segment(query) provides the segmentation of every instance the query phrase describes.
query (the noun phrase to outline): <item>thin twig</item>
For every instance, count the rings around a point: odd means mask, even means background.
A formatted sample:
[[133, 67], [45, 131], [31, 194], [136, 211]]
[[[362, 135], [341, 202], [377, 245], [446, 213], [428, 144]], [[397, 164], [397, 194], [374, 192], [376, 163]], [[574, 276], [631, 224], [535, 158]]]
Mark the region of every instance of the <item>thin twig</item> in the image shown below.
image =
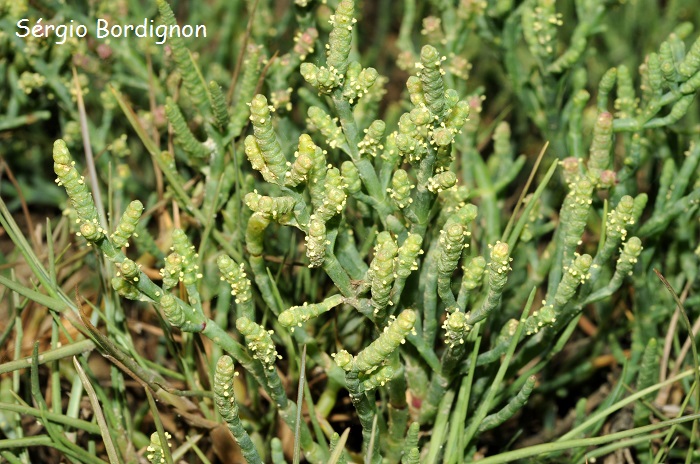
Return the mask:
[[23, 211], [29, 232], [30, 239], [33, 245], [35, 253], [39, 255], [41, 244], [35, 235], [36, 231], [25, 199], [19, 184], [13, 174], [12, 170], [2, 157], [0, 155], [0, 164], [7, 174], [9, 180], [15, 188]]
[[111, 464], [118, 464], [121, 462], [119, 458], [113, 441], [109, 431], [109, 427], [106, 421], [97, 395], [91, 383], [77, 358], [73, 355], [73, 363], [91, 404], [94, 415], [100, 429], [104, 445], [108, 455], [109, 460]]
[[297, 405], [294, 441], [293, 464], [299, 464], [300, 460], [300, 446], [301, 448], [300, 438], [302, 414], [302, 409], [304, 390], [304, 384], [306, 380], [306, 376], [305, 372], [306, 366], [306, 351], [307, 347], [304, 343], [302, 351], [299, 376], [298, 389]]
[[[660, 364], [659, 380], [663, 382], [667, 378], [666, 372], [668, 368], [668, 362], [673, 345], [673, 339], [675, 338], [677, 322], [680, 316], [680, 309], [677, 307], [671, 319], [665, 339], [664, 350]], [[694, 340], [700, 330], [700, 318], [693, 323], [692, 332], [692, 337], [689, 336], [684, 343], [675, 361], [672, 369], [668, 375], [668, 377], [673, 377], [678, 374], [681, 365], [691, 347], [691, 341]], [[671, 389], [671, 384], [659, 390], [655, 403], [659, 405], [666, 405]], [[680, 300], [684, 304], [693, 283], [689, 280], [681, 293]]]
[[[149, 105], [151, 113], [155, 115], [156, 109], [156, 99], [153, 78], [153, 70], [151, 56], [147, 51], [146, 56], [147, 67], [148, 73]], [[163, 174], [154, 158], [152, 156], [152, 161], [155, 175], [156, 187], [159, 203], [163, 201], [164, 193]], [[152, 136], [154, 143], [157, 144], [160, 137], [156, 126], [154, 123]], [[160, 212], [164, 210], [164, 206], [161, 205], [158, 211]]]
[[503, 241], [507, 241], [509, 235], [517, 215], [520, 209], [524, 199], [534, 179], [540, 164], [547, 149], [550, 141], [547, 141], [542, 148], [531, 171], [526, 183], [523, 189], [507, 224], [501, 239]]
[[77, 71], [75, 67], [72, 67], [75, 88], [76, 88], [77, 103], [79, 114], [81, 132], [85, 154], [87, 167], [90, 179], [92, 192], [99, 217], [101, 227], [106, 230], [108, 229], [105, 212], [97, 177], [95, 162], [90, 141], [90, 137], [82, 91], [80, 85]]
[[[697, 348], [694, 342], [694, 329], [691, 325], [690, 321], [681, 301], [676, 293], [670, 284], [660, 272], [656, 269], [653, 271], [662, 282], [673, 298], [677, 305], [677, 309], [680, 314], [688, 332], [688, 336], [693, 341], [690, 344], [692, 350], [695, 384], [696, 401], [694, 411], [696, 414], [700, 409], [700, 373], [698, 369], [700, 365], [700, 361]], [[694, 442], [694, 438], [697, 431], [697, 421], [693, 421], [691, 444], [691, 449]]]
[[230, 105], [240, 72], [243, 63], [243, 59], [245, 55], [247, 44], [252, 32], [253, 21], [259, 0], [255, 0], [251, 9], [245, 33], [243, 37], [243, 42], [241, 48], [232, 77], [226, 97], [226, 102]]

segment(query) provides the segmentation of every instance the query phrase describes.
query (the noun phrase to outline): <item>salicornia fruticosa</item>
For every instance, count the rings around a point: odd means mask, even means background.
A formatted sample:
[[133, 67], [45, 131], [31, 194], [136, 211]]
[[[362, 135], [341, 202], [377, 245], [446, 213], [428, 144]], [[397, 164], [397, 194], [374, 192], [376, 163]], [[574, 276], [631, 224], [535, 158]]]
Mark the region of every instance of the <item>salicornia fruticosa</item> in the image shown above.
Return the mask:
[[[581, 326], [590, 336], [615, 325], [611, 298], [629, 281], [650, 304], [649, 314], [625, 313], [635, 325], [629, 356], [643, 366], [624, 372], [624, 382], [641, 390], [655, 384], [658, 358], [655, 312], [675, 303], [657, 294], [651, 268], [667, 266], [685, 277], [673, 282], [691, 289], [697, 274], [700, 142], [696, 128], [678, 126], [700, 87], [700, 38], [685, 50], [691, 26], [682, 24], [641, 61], [638, 73], [628, 64], [604, 62], [589, 66], [611, 10], [603, 0], [577, 0], [574, 13], [549, 0], [475, 2], [401, 1], [397, 62], [407, 74], [384, 76], [364, 56], [356, 1], [314, 2], [297, 0], [284, 20], [295, 26], [293, 43], [279, 51], [270, 42], [270, 2], [247, 2], [254, 13], [231, 86], [203, 77], [211, 75], [178, 37], [169, 42], [172, 77], [152, 89], [169, 136], [132, 111], [126, 98], [115, 88], [113, 97], [127, 115], [164, 183], [158, 197], [127, 201], [125, 185], [117, 188], [122, 215], [104, 219], [71, 152], [71, 137], [54, 142], [54, 171], [68, 196], [74, 231], [96, 250], [114, 293], [158, 312], [170, 354], [180, 356], [177, 377], [202, 398], [188, 413], [226, 424], [247, 462], [284, 462], [286, 447], [278, 440], [261, 440], [263, 434], [294, 435], [307, 462], [470, 462], [482, 453], [497, 454], [491, 431], [517, 416], [537, 393], [551, 393], [578, 375], [590, 375], [596, 366], [586, 361], [559, 379], [551, 361], [555, 355], [577, 357], [565, 348]], [[626, 356], [618, 333], [607, 332], [585, 352]], [[350, 407], [359, 426], [350, 443], [334, 425], [332, 412]], [[126, 341], [124, 308], [117, 304], [107, 323], [109, 336]], [[165, 461], [163, 434], [153, 433], [146, 456], [152, 463]], [[472, 39], [498, 57], [483, 71], [471, 63], [478, 55]], [[156, 1], [164, 25], [177, 24], [169, 4]], [[676, 260], [664, 257], [664, 242], [673, 233], [672, 251], [691, 249]], [[493, 99], [484, 76], [494, 76], [507, 94]], [[156, 211], [163, 215], [159, 237], [145, 221]], [[122, 161], [131, 149], [118, 137], [111, 148]], [[634, 423], [640, 426], [650, 422], [641, 406], [634, 408]], [[401, 90], [389, 92], [400, 101], [387, 102], [384, 95], [400, 76]], [[22, 81], [28, 90], [42, 84], [29, 74]], [[301, 368], [315, 380], [299, 382]], [[418, 19], [419, 5], [432, 15]], [[649, 443], [636, 449], [650, 454]], [[547, 140], [550, 148], [535, 157]]]

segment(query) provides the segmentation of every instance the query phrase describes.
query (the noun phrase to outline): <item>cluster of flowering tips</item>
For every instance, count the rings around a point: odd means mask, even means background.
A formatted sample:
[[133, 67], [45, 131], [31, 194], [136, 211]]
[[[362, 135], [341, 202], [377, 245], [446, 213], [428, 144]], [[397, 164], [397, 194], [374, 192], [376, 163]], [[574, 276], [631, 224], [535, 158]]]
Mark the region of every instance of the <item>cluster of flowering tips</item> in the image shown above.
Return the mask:
[[[114, 287], [123, 296], [133, 299], [143, 299], [154, 302], [160, 307], [170, 324], [188, 332], [201, 332], [234, 356], [263, 385], [267, 385], [261, 371], [250, 359], [239, 344], [215, 322], [204, 315], [197, 287], [202, 276], [197, 265], [197, 256], [192, 245], [184, 232], [178, 228], [173, 231], [173, 252], [165, 259], [165, 266], [161, 273], [163, 277], [163, 288], [157, 285], [140, 270], [140, 266], [124, 255], [96, 225], [96, 212], [92, 197], [84, 185], [76, 181], [79, 177], [64, 142], [60, 140], [54, 144], [54, 156], [55, 170], [71, 201], [79, 215], [81, 234], [88, 242], [93, 244], [112, 262], [117, 266], [118, 274], [113, 280]], [[245, 315], [239, 318], [240, 331], [250, 337], [250, 348], [266, 367], [271, 367], [277, 357], [269, 335], [252, 322], [246, 323], [247, 319]], [[249, 305], [250, 309], [242, 313], [252, 315], [252, 301], [249, 282], [239, 266], [225, 258], [220, 258], [219, 263], [223, 278], [231, 283], [233, 290], [238, 296], [242, 307]], [[136, 225], [132, 213], [124, 218], [115, 235], [118, 244], [122, 244], [129, 230], [133, 230]], [[179, 283], [183, 283], [188, 294], [189, 304], [180, 300], [168, 291]], [[131, 209], [137, 210], [139, 205], [132, 203]]]
[[270, 91], [270, 101], [273, 107], [278, 110], [288, 111], [292, 111], [292, 102], [291, 97], [294, 89], [289, 86], [289, 76], [298, 69], [300, 63], [304, 61], [308, 55], [314, 52], [316, 40], [318, 37], [318, 30], [312, 26], [302, 31], [297, 31], [294, 36], [292, 49], [276, 59], [268, 62], [269, 66], [267, 74]]
[[[635, 225], [647, 202], [647, 196], [643, 193], [634, 198], [627, 195], [623, 195], [607, 217], [605, 224], [605, 239], [594, 258], [586, 254], [580, 255], [574, 251], [580, 244], [587, 223], [594, 188], [609, 188], [605, 181], [607, 169], [610, 162], [610, 153], [612, 146], [612, 115], [604, 111], [598, 115], [586, 168], [582, 167], [578, 161], [566, 159], [562, 162], [566, 176], [570, 180], [569, 184], [570, 190], [560, 211], [561, 234], [559, 238], [561, 245], [557, 250], [561, 265], [562, 275], [560, 281], [553, 281], [550, 273], [550, 291], [541, 309], [535, 311], [524, 321], [526, 334], [532, 334], [547, 326], [554, 324], [566, 310], [580, 285], [586, 284], [580, 296], [583, 300], [591, 289], [587, 281], [596, 279], [603, 265], [608, 261], [621, 243], [625, 241], [629, 229]], [[618, 262], [615, 274], [610, 284], [593, 295], [606, 295], [619, 286], [638, 255], [628, 253], [629, 257], [621, 258]], [[638, 237], [631, 237], [621, 251], [623, 256], [631, 240], [631, 253], [642, 251]]]
[[[345, 349], [333, 356], [337, 364], [346, 371], [355, 370], [361, 372], [370, 372], [379, 367], [389, 354], [405, 342], [405, 338], [408, 334], [412, 333], [416, 318], [416, 313], [411, 310], [404, 310], [397, 316], [389, 316], [390, 322], [379, 337], [369, 346], [363, 350], [354, 359]], [[314, 304], [306, 303], [300, 306], [294, 306], [280, 313], [278, 320], [282, 326], [287, 327], [293, 331], [295, 327], [301, 327], [303, 323], [328, 311], [342, 303], [345, 299], [340, 295], [333, 295], [320, 303]], [[382, 384], [381, 379], [385, 382], [392, 376], [392, 371], [385, 370], [370, 381], [375, 389], [377, 383]], [[269, 345], [263, 341], [261, 345], [255, 347], [254, 351], [263, 353], [263, 358], [271, 358], [275, 356], [269, 350]], [[255, 342], [267, 339], [264, 331], [256, 330], [256, 336], [250, 339]], [[244, 334], [253, 331], [246, 329], [250, 322], [244, 319], [241, 323], [246, 331]]]
[[449, 218], [440, 232], [437, 250], [438, 255], [437, 264], [437, 290], [438, 294], [443, 301], [447, 308], [451, 308], [456, 306], [456, 301], [451, 288], [451, 282], [452, 276], [457, 267], [462, 255], [463, 250], [469, 247], [468, 240], [471, 235], [469, 225], [473, 222], [477, 215], [477, 207], [471, 204], [467, 204], [460, 208], [453, 214]]
[[564, 267], [564, 274], [555, 294], [550, 301], [542, 301], [543, 307], [539, 310], [534, 312], [524, 321], [525, 327], [525, 333], [528, 335], [536, 333], [545, 326], [553, 324], [564, 307], [572, 298], [579, 286], [587, 281], [590, 277], [589, 270], [592, 264], [593, 260], [591, 256], [587, 254], [581, 255], [577, 254], [571, 265]]
[[236, 321], [236, 327], [241, 334], [245, 337], [248, 347], [253, 353], [253, 357], [261, 362], [268, 370], [273, 370], [276, 361], [283, 358], [277, 352], [274, 343], [270, 336], [275, 332], [271, 330], [266, 330], [261, 326], [252, 321], [246, 317], [239, 317]]
[[595, 256], [593, 263], [590, 270], [591, 276], [591, 280], [595, 281], [602, 267], [613, 255], [618, 249], [620, 244], [626, 240], [629, 230], [636, 225], [638, 220], [641, 215], [643, 210], [647, 203], [648, 198], [646, 194], [642, 193], [633, 198], [628, 195], [622, 196], [618, 203], [608, 215], [605, 225], [605, 240], [603, 245]]
[[357, 21], [354, 17], [354, 1], [344, 0], [339, 3], [334, 15], [331, 16], [330, 21], [332, 28], [326, 48], [327, 52], [326, 66], [317, 66], [311, 63], [303, 63], [300, 70], [303, 77], [308, 82], [321, 94], [330, 94], [334, 89], [342, 87], [343, 93], [350, 99], [358, 98], [373, 85], [377, 77], [377, 72], [372, 68], [362, 69], [359, 63], [355, 63], [350, 71], [349, 51], [351, 47], [353, 26]]
[[[311, 200], [312, 214], [299, 195], [283, 197], [265, 197], [253, 192], [246, 195], [246, 204], [257, 213], [251, 220], [258, 221], [264, 220], [263, 216], [281, 223], [296, 225], [306, 231], [307, 253], [311, 267], [317, 267], [323, 264], [328, 243], [326, 236], [326, 223], [334, 216], [342, 212], [346, 203], [348, 189], [358, 190], [356, 169], [346, 166], [342, 170], [351, 179], [348, 183], [337, 168], [326, 165], [325, 152], [313, 142], [306, 133], [300, 136], [294, 162], [288, 163], [273, 128], [270, 113], [266, 98], [262, 95], [257, 95], [250, 104], [253, 133], [245, 139], [245, 151], [254, 169], [258, 170], [266, 181], [298, 192], [302, 187], [308, 187]], [[302, 206], [302, 216], [291, 221], [297, 214], [297, 205]], [[306, 221], [300, 217], [309, 217]]]
[[485, 319], [500, 303], [503, 290], [507, 281], [509, 271], [511, 270], [510, 263], [512, 259], [510, 256], [510, 249], [507, 243], [498, 241], [493, 245], [489, 245], [490, 249], [490, 261], [488, 265], [488, 276], [489, 290], [486, 298], [482, 305], [477, 310], [472, 312], [469, 317], [467, 323], [472, 326], [478, 322]]
[[[641, 79], [640, 88], [641, 98], [637, 97], [629, 71], [623, 66], [612, 68], [601, 78], [598, 107], [601, 111], [607, 108], [607, 95], [617, 83], [617, 98], [614, 103], [617, 117], [612, 123], [614, 131], [625, 131], [638, 132], [643, 129], [664, 127], [679, 121], [688, 111], [700, 86], [700, 36], [687, 51], [683, 39], [692, 32], [692, 26], [687, 22], [672, 32], [655, 53], [650, 53], [640, 68]], [[657, 116], [667, 105], [672, 105], [666, 116]]]
[[[395, 144], [406, 161], [413, 163], [420, 161], [428, 152], [429, 147], [433, 147], [437, 152], [436, 173], [447, 169], [452, 161], [450, 148], [456, 134], [461, 130], [469, 114], [469, 107], [466, 101], [460, 100], [457, 92], [451, 89], [445, 89], [443, 78], [445, 72], [440, 64], [445, 60], [434, 47], [426, 44], [421, 51], [418, 74], [409, 78], [406, 84], [413, 109], [401, 116]], [[445, 181], [436, 181], [439, 185]]]
[[550, 0], [538, 0], [535, 2], [525, 5], [522, 15], [522, 26], [525, 39], [532, 54], [542, 60], [548, 62], [553, 59], [556, 50], [557, 28], [563, 24], [562, 15], [555, 12], [555, 2]]
[[121, 252], [121, 248], [128, 246], [128, 241], [134, 232], [144, 206], [138, 201], [132, 202], [122, 216], [114, 232], [108, 237], [107, 232], [100, 225], [93, 197], [85, 184], [84, 179], [79, 173], [64, 141], [58, 139], [54, 145], [53, 155], [54, 163], [54, 171], [57, 176], [57, 184], [64, 187], [69, 197], [72, 206], [76, 213], [79, 230], [78, 235], [84, 237], [89, 245], [95, 244], [117, 268], [117, 274], [112, 280], [113, 287], [121, 295], [130, 299], [140, 299], [143, 295], [157, 302], [162, 294], [161, 289], [154, 284], [141, 272], [140, 265], [129, 259]]
[[414, 331], [414, 327], [416, 319], [416, 312], [407, 308], [396, 317], [390, 316], [390, 322], [384, 329], [378, 338], [354, 357], [344, 350], [340, 351], [333, 356], [337, 365], [347, 372], [353, 371], [360, 372], [370, 372], [380, 367], [388, 356], [398, 348], [401, 344], [405, 343], [405, 338]]
[[[272, 400], [277, 406], [280, 416], [293, 431], [296, 427], [296, 404], [288, 399], [280, 378], [275, 368], [275, 362], [282, 357], [277, 353], [275, 345], [271, 337], [274, 331], [268, 330], [245, 316], [236, 319], [236, 328], [245, 338], [248, 349], [252, 352], [253, 358], [260, 362], [264, 368], [263, 372], [266, 382], [265, 386]], [[301, 447], [306, 453], [307, 460], [311, 462], [322, 462], [320, 457], [323, 453], [318, 444], [314, 442], [306, 423], [302, 422], [299, 426]], [[226, 359], [221, 363], [228, 364]]]
[[246, 317], [250, 319], [254, 317], [254, 304], [250, 280], [247, 278], [247, 274], [243, 263], [238, 264], [228, 255], [222, 254], [217, 258], [217, 262], [221, 275], [221, 280], [227, 282], [231, 287], [231, 293], [235, 298], [235, 302], [238, 309], [238, 315]]
[[80, 224], [80, 235], [82, 235], [90, 242], [94, 241], [104, 235], [107, 232], [99, 226], [98, 216], [94, 201], [85, 183], [85, 178], [79, 173], [75, 167], [75, 161], [73, 161], [68, 151], [66, 144], [63, 140], [57, 140], [54, 145], [54, 171], [58, 177], [55, 181], [58, 186], [63, 186], [66, 190], [70, 198], [71, 204], [77, 215], [77, 223]]

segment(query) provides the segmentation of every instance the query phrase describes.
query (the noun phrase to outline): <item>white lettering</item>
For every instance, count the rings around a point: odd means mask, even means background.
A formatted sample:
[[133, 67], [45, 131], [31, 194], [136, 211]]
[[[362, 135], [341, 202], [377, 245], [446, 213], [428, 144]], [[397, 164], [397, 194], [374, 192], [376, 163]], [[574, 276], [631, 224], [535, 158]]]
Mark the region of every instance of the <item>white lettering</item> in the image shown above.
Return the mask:
[[44, 18], [39, 18], [36, 25], [32, 28], [32, 35], [35, 37], [41, 37], [43, 36], [44, 26], [40, 24], [43, 19]]
[[97, 33], [96, 37], [99, 38], [106, 38], [109, 34], [107, 21], [104, 19], [97, 19]]
[[[181, 37], [185, 38], [198, 37], [207, 37], [207, 27], [201, 24], [169, 25], [159, 24], [152, 19], [144, 18], [142, 22], [130, 24], [110, 24], [106, 18], [96, 18], [95, 39], [136, 37], [141, 38], [152, 38], [157, 45], [165, 44], [170, 37]], [[92, 29], [74, 20], [68, 20], [63, 24], [44, 23], [42, 18], [38, 18], [34, 24], [27, 18], [17, 20], [15, 35], [20, 38], [33, 37], [42, 38], [56, 36], [54, 44], [61, 45], [66, 44], [70, 38], [84, 38], [93, 33]]]
[[160, 45], [165, 43], [167, 36], [167, 26], [165, 25], [160, 25], [155, 28], [155, 36], [160, 40], [155, 42], [157, 43], [156, 44]]
[[24, 23], [29, 23], [28, 19], [22, 19], [17, 22], [17, 25], [18, 29], [25, 29], [26, 31], [23, 35], [18, 32], [16, 32], [16, 36], [21, 38], [26, 37], [28, 36], [30, 32], [30, 28], [25, 25], [21, 24]]
[[56, 26], [56, 30], [55, 35], [61, 39], [60, 41], [54, 42], [59, 45], [60, 45], [64, 44], [66, 40], [67, 30], [67, 26], [63, 24]]
[[134, 33], [137, 37], [144, 38], [142, 37], [147, 37], [147, 29], [146, 24], [147, 26], [147, 21], [145, 18], [143, 24], [141, 24], [137, 25], [134, 29]]

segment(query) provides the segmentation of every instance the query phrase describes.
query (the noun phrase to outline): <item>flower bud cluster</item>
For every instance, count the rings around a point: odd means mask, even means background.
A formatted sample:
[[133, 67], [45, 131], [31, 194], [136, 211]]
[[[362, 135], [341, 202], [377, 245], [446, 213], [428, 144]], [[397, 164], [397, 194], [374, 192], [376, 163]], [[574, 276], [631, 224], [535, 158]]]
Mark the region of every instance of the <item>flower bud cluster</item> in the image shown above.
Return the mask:
[[346, 74], [342, 93], [344, 98], [351, 104], [355, 103], [370, 91], [368, 90], [373, 87], [379, 76], [378, 72], [373, 68], [363, 68], [358, 62], [354, 61], [349, 64]]
[[313, 216], [316, 216], [325, 223], [334, 216], [341, 213], [346, 205], [347, 195], [345, 192], [345, 185], [344, 180], [337, 168], [331, 168], [326, 171], [323, 199], [317, 211]]
[[217, 265], [221, 273], [221, 280], [228, 282], [232, 289], [231, 294], [235, 296], [235, 302], [238, 304], [247, 302], [252, 299], [251, 283], [247, 277], [243, 263], [238, 264], [226, 254], [223, 254], [217, 258]]
[[238, 414], [238, 407], [236, 403], [233, 385], [234, 378], [237, 374], [234, 370], [234, 365], [231, 357], [224, 355], [218, 360], [214, 377], [214, 381], [213, 390], [218, 411], [224, 421], [231, 422]]
[[632, 275], [632, 270], [637, 261], [640, 254], [643, 248], [641, 244], [641, 240], [637, 237], [631, 237], [624, 245], [617, 263], [616, 270], [616, 274], [625, 275]]
[[343, 297], [340, 295], [335, 295], [328, 298], [323, 302], [315, 304], [309, 304], [306, 302], [300, 306], [293, 306], [279, 314], [278, 320], [281, 325], [285, 327], [290, 327], [293, 331], [295, 326], [301, 327], [303, 323], [328, 311], [343, 302]]
[[341, 175], [344, 180], [345, 184], [344, 188], [347, 194], [354, 194], [360, 191], [362, 187], [361, 179], [357, 168], [352, 161], [344, 161], [341, 165]]
[[313, 53], [315, 46], [316, 39], [318, 38], [318, 32], [316, 28], [311, 27], [302, 32], [301, 31], [296, 34], [294, 38], [294, 43], [293, 52], [298, 55], [298, 56], [301, 61], [305, 60], [307, 56]]
[[563, 26], [562, 15], [555, 10], [556, 2], [553, 0], [536, 0], [533, 5], [529, 3], [524, 6], [522, 17], [522, 26], [525, 39], [532, 54], [537, 57], [548, 61], [552, 58], [555, 52], [557, 36], [557, 27]]
[[182, 258], [178, 253], [172, 252], [165, 259], [165, 266], [160, 271], [161, 276], [163, 277], [162, 284], [162, 288], [165, 290], [169, 290], [177, 285], [184, 275], [182, 269], [183, 265]]
[[427, 186], [428, 190], [434, 193], [439, 193], [443, 191], [451, 188], [455, 186], [457, 182], [457, 177], [455, 173], [451, 171], [443, 171], [428, 179], [428, 184]]
[[420, 254], [424, 254], [421, 248], [423, 237], [417, 234], [409, 234], [400, 247], [399, 247], [396, 259], [395, 270], [396, 277], [407, 278], [411, 272], [418, 269], [418, 264], [417, 259]]
[[422, 48], [420, 57], [419, 76], [422, 84], [422, 88], [425, 101], [427, 107], [437, 120], [441, 120], [444, 115], [445, 107], [445, 93], [443, 77], [445, 73], [440, 64], [447, 58], [441, 57], [437, 49], [429, 45], [427, 45]]
[[79, 174], [71, 157], [65, 142], [59, 139], [54, 144], [53, 154], [54, 166], [54, 171], [57, 176], [56, 183], [60, 186], [64, 187], [69, 197], [72, 206], [76, 211], [79, 222], [93, 224], [84, 230], [81, 230], [81, 234], [89, 241], [96, 241], [102, 238], [105, 232], [99, 225], [98, 216], [93, 197], [88, 190], [84, 177]]
[[291, 197], [287, 196], [273, 197], [260, 195], [256, 190], [245, 195], [245, 203], [251, 210], [265, 215], [278, 222], [285, 223], [291, 220], [296, 201]]
[[442, 327], [446, 332], [445, 337], [445, 341], [448, 346], [453, 347], [460, 344], [464, 344], [464, 337], [472, 327], [468, 325], [466, 315], [458, 310], [449, 314], [446, 318], [442, 326]]
[[[150, 437], [150, 443], [147, 448], [146, 457], [151, 464], [160, 464], [165, 462], [165, 455], [163, 449], [163, 445], [160, 438], [158, 432], [153, 432]], [[171, 438], [171, 434], [167, 432], [164, 432], [164, 435], [167, 441]], [[171, 447], [171, 443], [165, 444], [169, 447]]]
[[445, 226], [440, 232], [440, 237], [438, 243], [439, 254], [438, 261], [438, 275], [441, 275], [448, 279], [450, 278], [452, 273], [457, 267], [463, 249], [469, 246], [465, 241], [466, 237], [471, 235], [466, 226], [458, 222], [453, 222]]
[[353, 0], [341, 0], [336, 9], [335, 14], [330, 17], [330, 23], [333, 27], [330, 33], [327, 48], [327, 65], [332, 69], [336, 69], [340, 75], [345, 75], [349, 65], [348, 60], [352, 39], [352, 30], [354, 25], [357, 21], [354, 17], [354, 9], [355, 5]]
[[376, 157], [379, 152], [384, 149], [384, 147], [381, 142], [384, 136], [386, 126], [383, 120], [375, 120], [368, 128], [364, 130], [365, 134], [362, 141], [358, 145], [360, 155], [364, 154], [368, 154], [373, 157]]
[[[412, 310], [408, 309], [401, 312], [384, 330], [377, 339], [359, 353], [354, 360], [353, 367], [360, 372], [366, 372], [374, 369], [380, 366], [389, 355], [402, 344], [405, 343], [405, 338], [413, 329], [416, 319], [416, 313]], [[335, 357], [337, 362], [338, 356]]]
[[405, 208], [412, 203], [411, 192], [415, 187], [409, 180], [407, 172], [402, 169], [397, 169], [393, 175], [391, 183], [392, 187], [387, 189], [389, 196], [397, 207], [401, 209]]
[[583, 234], [592, 202], [593, 184], [588, 178], [580, 177], [569, 185], [570, 191], [566, 197], [560, 213], [560, 221], [564, 238], [564, 242], [566, 247], [565, 256], [572, 254], [577, 245], [581, 244], [581, 238]]
[[301, 153], [297, 150], [294, 155], [295, 159], [293, 163], [288, 163], [289, 168], [285, 175], [285, 185], [291, 187], [295, 187], [307, 181], [308, 177], [313, 165], [313, 159], [306, 153]]
[[126, 210], [123, 214], [114, 233], [110, 237], [112, 243], [116, 248], [129, 247], [128, 239], [133, 235], [136, 235], [135, 230], [143, 210], [143, 204], [137, 200], [133, 200], [128, 206]]
[[469, 291], [475, 290], [477, 288], [481, 285], [483, 276], [486, 269], [486, 260], [481, 256], [476, 256], [470, 260], [468, 264], [462, 268], [464, 272], [461, 285], [464, 290]]
[[275, 345], [271, 338], [274, 331], [267, 331], [261, 326], [245, 317], [241, 317], [236, 320], [236, 327], [240, 333], [244, 336], [248, 347], [253, 353], [253, 357], [261, 362], [267, 369], [272, 370], [277, 359], [281, 359], [276, 350]]
[[324, 222], [319, 218], [314, 217], [310, 220], [308, 228], [308, 233], [305, 238], [306, 246], [306, 254], [309, 260], [309, 268], [319, 267], [322, 265], [325, 258], [326, 247], [329, 243], [326, 238], [326, 227]]
[[371, 284], [371, 293], [372, 297], [371, 302], [376, 315], [385, 309], [387, 305], [391, 305], [390, 294], [395, 277], [394, 266], [394, 261], [398, 252], [398, 247], [389, 232], [384, 231], [379, 234], [377, 238], [377, 244], [375, 248], [375, 255], [370, 265], [370, 270], [368, 273], [368, 279]]
[[630, 195], [625, 195], [620, 200], [617, 205], [609, 214], [606, 223], [606, 240], [625, 240], [628, 231], [627, 228], [635, 224], [634, 211], [634, 200]]
[[191, 243], [185, 232], [181, 229], [177, 228], [172, 231], [173, 246], [172, 250], [179, 254], [182, 260], [182, 271], [181, 280], [187, 285], [194, 285], [202, 276], [197, 263], [198, 255], [195, 251], [195, 247]]
[[329, 94], [337, 87], [341, 85], [342, 81], [342, 74], [334, 67], [327, 68], [324, 66], [317, 66], [312, 63], [305, 62], [301, 64], [300, 71], [303, 77], [310, 85], [318, 90], [319, 94]]
[[309, 128], [321, 132], [328, 146], [333, 149], [343, 146], [347, 143], [345, 137], [341, 128], [338, 124], [337, 118], [331, 118], [325, 111], [320, 108], [312, 105], [308, 110], [307, 115], [308, 115], [307, 124]]
[[364, 391], [369, 392], [374, 390], [385, 385], [393, 379], [395, 374], [393, 369], [390, 365], [385, 365], [373, 372], [363, 380], [361, 384]]
[[489, 284], [490, 288], [501, 292], [504, 287], [507, 279], [508, 272], [511, 270], [510, 263], [512, 261], [508, 244], [504, 242], [497, 241], [495, 245], [491, 246], [489, 269]]
[[117, 293], [121, 296], [128, 299], [133, 300], [139, 300], [141, 297], [141, 293], [135, 285], [127, 280], [121, 276], [111, 278], [112, 286]]
[[553, 303], [556, 310], [560, 310], [571, 300], [579, 285], [585, 283], [590, 277], [589, 269], [590, 269], [593, 261], [591, 256], [587, 254], [580, 255], [576, 254], [574, 260], [570, 266], [565, 266], [563, 276], [553, 299]]

